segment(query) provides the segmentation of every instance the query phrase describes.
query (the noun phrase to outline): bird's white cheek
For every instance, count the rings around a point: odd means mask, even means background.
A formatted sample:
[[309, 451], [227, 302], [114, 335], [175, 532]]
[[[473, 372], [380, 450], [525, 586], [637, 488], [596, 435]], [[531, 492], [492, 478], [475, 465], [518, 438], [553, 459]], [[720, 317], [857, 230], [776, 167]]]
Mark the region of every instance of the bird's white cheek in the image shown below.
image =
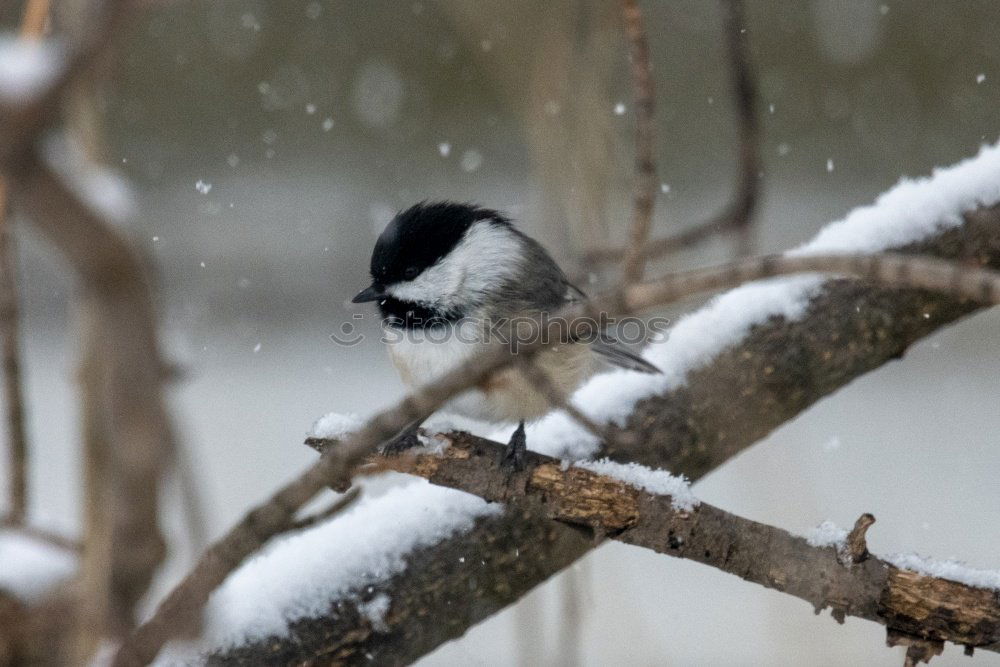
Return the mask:
[[460, 267], [445, 263], [429, 268], [415, 279], [411, 281], [390, 286], [386, 291], [392, 296], [401, 300], [427, 305], [444, 306], [451, 305], [460, 293], [464, 280], [465, 271]]

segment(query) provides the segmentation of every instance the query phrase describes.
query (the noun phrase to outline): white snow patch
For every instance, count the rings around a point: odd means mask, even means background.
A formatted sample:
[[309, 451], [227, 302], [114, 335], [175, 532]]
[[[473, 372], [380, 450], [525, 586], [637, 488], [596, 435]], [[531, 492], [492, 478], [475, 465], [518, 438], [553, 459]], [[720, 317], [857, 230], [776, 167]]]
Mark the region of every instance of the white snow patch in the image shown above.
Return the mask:
[[476, 518], [501, 513], [501, 506], [488, 503], [476, 496], [431, 485], [421, 479], [390, 489], [378, 498], [363, 498], [337, 519], [279, 540], [233, 573], [213, 595], [209, 604], [211, 622], [210, 639], [215, 646], [224, 646], [286, 632], [289, 623], [297, 619], [317, 616], [327, 612], [333, 600], [342, 599], [352, 591], [373, 585], [405, 570], [407, 554], [418, 548], [432, 546], [456, 533], [471, 529]]
[[359, 430], [364, 425], [364, 421], [357, 414], [351, 413], [344, 414], [331, 412], [321, 417], [314, 423], [310, 433], [311, 437], [333, 439], [339, 439]]
[[370, 600], [362, 603], [358, 607], [361, 614], [367, 618], [376, 632], [384, 633], [390, 631], [386, 621], [386, 617], [391, 603], [391, 599], [386, 593], [380, 593]]
[[846, 548], [846, 540], [848, 535], [848, 531], [841, 528], [831, 521], [827, 520], [809, 531], [806, 536], [806, 540], [809, 545], [815, 547], [825, 547], [832, 546], [837, 548], [838, 552]]
[[51, 589], [74, 574], [79, 564], [77, 555], [71, 551], [14, 531], [0, 531], [0, 589], [9, 593], [29, 604], [38, 601]]
[[983, 206], [991, 206], [1000, 200], [1000, 145], [982, 146], [978, 155], [948, 167], [934, 169], [932, 176], [914, 179], [903, 178], [896, 186], [879, 196], [873, 205], [856, 208], [840, 221], [827, 225], [812, 241], [788, 254], [799, 255], [843, 252], [847, 253], [876, 252], [918, 241], [931, 235], [962, 223], [962, 213]]
[[996, 590], [1000, 590], [1000, 570], [985, 570], [972, 568], [957, 560], [937, 560], [926, 558], [914, 553], [896, 554], [886, 557], [887, 561], [899, 568], [908, 570], [929, 576], [945, 579], [968, 585], [973, 587]]
[[36, 97], [46, 90], [62, 70], [64, 63], [64, 51], [60, 44], [51, 40], [26, 40], [10, 35], [0, 35], [0, 99], [8, 103], [23, 104]]
[[89, 159], [81, 146], [65, 133], [55, 133], [46, 137], [42, 143], [42, 155], [47, 165], [60, 176], [69, 188], [89, 207], [96, 213], [109, 220], [120, 223], [132, 218], [137, 210], [136, 197], [128, 181], [116, 170], [95, 163]]
[[675, 476], [664, 470], [650, 468], [633, 462], [627, 463], [619, 463], [606, 458], [596, 461], [583, 461], [576, 463], [576, 466], [600, 474], [615, 478], [635, 487], [656, 495], [670, 495], [673, 509], [681, 511], [691, 511], [701, 503], [691, 491], [689, 480], [682, 476]]

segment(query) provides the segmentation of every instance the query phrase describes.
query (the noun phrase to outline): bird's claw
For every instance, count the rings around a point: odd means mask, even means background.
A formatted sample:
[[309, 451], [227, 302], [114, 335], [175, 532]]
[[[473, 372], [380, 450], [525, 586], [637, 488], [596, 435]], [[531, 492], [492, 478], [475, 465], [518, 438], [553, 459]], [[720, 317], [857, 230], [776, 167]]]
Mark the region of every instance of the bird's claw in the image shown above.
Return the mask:
[[416, 447], [423, 446], [418, 436], [418, 431], [415, 427], [414, 429], [405, 431], [383, 445], [381, 449], [382, 455], [395, 455]]
[[524, 470], [526, 461], [526, 436], [523, 422], [522, 421], [512, 435], [509, 442], [502, 455], [500, 465], [510, 472], [519, 472]]

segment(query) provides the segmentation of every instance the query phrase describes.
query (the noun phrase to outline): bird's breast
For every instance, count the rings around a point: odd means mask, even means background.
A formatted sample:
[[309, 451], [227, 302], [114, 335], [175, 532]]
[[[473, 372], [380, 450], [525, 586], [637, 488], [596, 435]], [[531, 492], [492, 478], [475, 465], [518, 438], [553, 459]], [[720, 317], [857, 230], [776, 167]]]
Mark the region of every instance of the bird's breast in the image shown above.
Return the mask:
[[484, 349], [483, 343], [474, 336], [474, 332], [459, 326], [432, 327], [421, 329], [401, 329], [392, 331], [387, 339], [388, 348], [392, 361], [405, 384], [412, 387], [418, 386], [431, 381], [466, 362]]
[[[452, 331], [447, 337], [441, 332], [404, 331], [387, 342], [391, 358], [405, 384], [414, 387], [429, 383], [486, 351], [489, 347], [481, 340], [475, 339], [470, 331]], [[493, 374], [474, 388], [459, 395], [444, 408], [475, 419], [492, 422], [512, 422], [535, 419], [549, 412], [551, 407], [546, 396], [535, 387], [515, 367], [508, 367]], [[538, 354], [533, 360], [548, 376], [553, 385], [563, 394], [571, 394], [592, 371], [591, 354], [585, 345], [563, 345]]]

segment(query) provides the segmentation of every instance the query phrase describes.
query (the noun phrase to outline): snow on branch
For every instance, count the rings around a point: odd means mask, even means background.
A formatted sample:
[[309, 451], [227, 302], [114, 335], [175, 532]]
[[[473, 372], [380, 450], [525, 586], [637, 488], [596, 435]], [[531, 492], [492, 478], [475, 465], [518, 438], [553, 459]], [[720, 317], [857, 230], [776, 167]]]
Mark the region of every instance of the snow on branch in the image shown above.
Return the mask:
[[[506, 503], [526, 516], [537, 515], [590, 530], [594, 534], [677, 557], [694, 560], [807, 601], [816, 609], [832, 608], [837, 619], [854, 616], [883, 624], [891, 631], [937, 642], [946, 641], [993, 650], [1000, 648], [1000, 602], [995, 571], [989, 581], [981, 570], [971, 581], [954, 565], [939, 572], [911, 569], [900, 563], [867, 555], [855, 561], [841, 557], [847, 534], [827, 526], [824, 539], [805, 539], [771, 526], [745, 519], [689, 497], [679, 505], [677, 494], [690, 494], [683, 485], [668, 488], [675, 494], [654, 493], [646, 480], [661, 474], [646, 468], [641, 477], [634, 466], [625, 479], [589, 470], [590, 466], [567, 466], [552, 458], [530, 452], [525, 470], [512, 474], [500, 466], [502, 445], [458, 432], [447, 437], [447, 446], [442, 451], [371, 459], [374, 468], [408, 473], [465, 493], [454, 495], [468, 505], [473, 494], [494, 503]], [[378, 619], [358, 618], [366, 632], [387, 637], [406, 632], [413, 619], [408, 609], [382, 590], [371, 598], [380, 604]], [[273, 637], [281, 634], [280, 622], [261, 627], [262, 613], [255, 608], [253, 623], [243, 626], [245, 636], [256, 632], [256, 643], [242, 648], [220, 647], [209, 657], [209, 662], [239, 660], [271, 646], [287, 648]], [[238, 586], [229, 583], [217, 593], [237, 609], [252, 607], [264, 578], [246, 575]], [[312, 613], [329, 612], [331, 602], [304, 591], [297, 606], [321, 604]], [[343, 650], [342, 659], [354, 655], [345, 636], [328, 632], [329, 645]], [[301, 566], [297, 549], [278, 547], [292, 570]], [[282, 654], [283, 661], [307, 659], [308, 654]], [[394, 503], [416, 490], [406, 485]], [[312, 444], [336, 448], [338, 442], [326, 440]], [[345, 580], [339, 572], [331, 578], [341, 586]], [[313, 541], [318, 545], [324, 536], [317, 534]], [[393, 520], [384, 513], [378, 521]], [[265, 585], [281, 586], [281, 579]], [[371, 603], [358, 601], [362, 610]]]
[[78, 554], [73, 550], [16, 530], [0, 529], [0, 593], [9, 593], [25, 603], [34, 603], [73, 575], [78, 567]]
[[[577, 394], [575, 403], [595, 419], [613, 420], [639, 434], [642, 447], [603, 450], [615, 460], [640, 460], [697, 479], [824, 396], [858, 376], [902, 354], [911, 343], [978, 307], [918, 290], [887, 290], [850, 281], [793, 278], [739, 287], [679, 322], [667, 339], [651, 347], [646, 355], [665, 371], [662, 379], [617, 372], [598, 377]], [[303, 659], [340, 636], [344, 655], [370, 655], [403, 662], [413, 660], [509, 603], [589, 550], [592, 544], [561, 524], [509, 511], [479, 520], [473, 529], [406, 555], [409, 570], [375, 585], [353, 589], [354, 594], [388, 594], [395, 612], [410, 617], [405, 635], [372, 633], [348, 598], [329, 600], [336, 613], [300, 619], [286, 633], [263, 638], [225, 654], [249, 660], [267, 650], [290, 659]], [[1000, 211], [995, 207], [1000, 170], [997, 148], [989, 148], [974, 159], [918, 182], [916, 193], [906, 181], [893, 191], [911, 190], [910, 204], [924, 199], [950, 202], [931, 211], [942, 219], [929, 222], [923, 208], [914, 212], [914, 229], [904, 233], [906, 204], [890, 194], [832, 227], [852, 229], [859, 247], [869, 249], [887, 243], [890, 249], [935, 254], [988, 266], [1000, 266]], [[554, 414], [529, 431], [529, 444], [557, 457], [582, 458], [600, 452], [600, 444], [563, 415]], [[458, 562], [460, 558], [482, 563], [473, 570]], [[483, 589], [483, 581], [496, 581], [498, 588]], [[952, 198], [947, 190], [954, 186], [962, 191]]]
[[[184, 582], [167, 598], [151, 621], [139, 628], [118, 656], [118, 664], [133, 664], [152, 657], [171, 632], [171, 617], [194, 613], [214, 587], [218, 585], [237, 564], [285, 526], [301, 506], [332, 480], [340, 479], [382, 440], [417, 419], [422, 419], [454, 395], [511, 360], [503, 349], [494, 354], [486, 353], [469, 364], [410, 395], [396, 407], [378, 414], [330, 455], [245, 517], [223, 541], [213, 546]], [[857, 350], [852, 339], [864, 334], [869, 323], [864, 316], [856, 318], [862, 329], [850, 333], [832, 348], [843, 353], [838, 357], [828, 348], [822, 351], [825, 363], [847, 363], [821, 384], [814, 377], [802, 378], [800, 365], [793, 359], [788, 377], [769, 377], [770, 371], [742, 378], [733, 387], [750, 382], [792, 385], [805, 379], [809, 384], [796, 389], [795, 400], [773, 400], [769, 394], [763, 395], [765, 410], [754, 410], [753, 390], [733, 400], [709, 402], [709, 412], [725, 409], [727, 420], [744, 419], [742, 434], [719, 448], [718, 454], [702, 447], [690, 448], [691, 440], [674, 441], [666, 436], [671, 426], [697, 426], [700, 406], [685, 418], [673, 419], [669, 411], [643, 416], [642, 425], [635, 430], [644, 437], [631, 440], [644, 443], [647, 457], [652, 453], [682, 463], [678, 470], [696, 477], [712, 467], [705, 462], [717, 459], [714, 465], [751, 443], [753, 435], [770, 430], [821, 396], [899, 353], [882, 345]], [[710, 305], [699, 320], [688, 319], [687, 336], [697, 332], [696, 355], [681, 349], [680, 361], [668, 360], [665, 377], [652, 380], [612, 374], [599, 378], [583, 391], [605, 382], [604, 404], [626, 417], [631, 406], [636, 406], [629, 423], [651, 403], [636, 405], [636, 401], [666, 390], [672, 381], [678, 389], [684, 385], [686, 371], [708, 364], [712, 353], [724, 353], [738, 346], [755, 325], [763, 324], [778, 314], [793, 322], [815, 304], [809, 300], [813, 296], [830, 298], [832, 292], [818, 279], [796, 279], [742, 287]], [[756, 275], [766, 275], [795, 266], [809, 268], [808, 258], [790, 257], [780, 261], [763, 262], [753, 270], [751, 265], [732, 267], [722, 272], [676, 274], [595, 299], [592, 307], [618, 313], [637, 303], [649, 308], [666, 296], [678, 297], [693, 284], [701, 289], [725, 286]], [[964, 209], [950, 210], [935, 226], [917, 225], [909, 240], [916, 241], [938, 231], [941, 238], [929, 240], [927, 250], [936, 250], [950, 256], [974, 256], [982, 263], [999, 260], [987, 252], [999, 246], [986, 242], [983, 236], [998, 233], [995, 209], [985, 209], [967, 216], [968, 247], [952, 237], [939, 249], [932, 242], [945, 240], [948, 228], [958, 229]], [[970, 162], [941, 172], [924, 182], [919, 190], [943, 190], [955, 173], [961, 172], [966, 192], [974, 193], [973, 198], [952, 198], [957, 205], [991, 204], [997, 200], [996, 183], [1000, 168], [1000, 152], [992, 147]], [[954, 304], [954, 300], [943, 299], [937, 316], [914, 326], [910, 318], [904, 318], [911, 331], [904, 329], [893, 343], [907, 345], [936, 327], [974, 309], [975, 303]], [[864, 265], [855, 257], [836, 270], [861, 271], [865, 277], [890, 278], [891, 285], [906, 275], [905, 264], [895, 263], [896, 270], [885, 272], [886, 260], [874, 260]], [[951, 286], [977, 299], [985, 294], [979, 290], [987, 279], [995, 281], [993, 274], [968, 269], [954, 272], [951, 276], [975, 276], [975, 281], [952, 281]], [[923, 291], [915, 290], [909, 301], [895, 291], [879, 290], [853, 283], [856, 293], [891, 294], [891, 303], [902, 310], [913, 305], [912, 300], [929, 298]], [[584, 550], [577, 544], [538, 573], [538, 582]], [[875, 206], [882, 214], [875, 218], [893, 222], [898, 218], [897, 203], [884, 199]], [[426, 643], [409, 641], [409, 657], [416, 657], [446, 633], [440, 633]], [[700, 426], [718, 433], [742, 433], [739, 424], [732, 431], [707, 421]], [[581, 309], [564, 313], [570, 326], [586, 319]], [[879, 230], [862, 230], [858, 242], [869, 246]], [[653, 345], [647, 356], [655, 363], [666, 344]], [[727, 309], [720, 327], [718, 314], [727, 296], [735, 309]], [[789, 362], [787, 344], [773, 362]], [[813, 258], [820, 270], [830, 270], [823, 263], [837, 258]], [[684, 457], [695, 451], [701, 460], [697, 466]], [[521, 584], [505, 600], [509, 602], [526, 589]], [[519, 351], [530, 356], [537, 348], [527, 345]], [[494, 595], [491, 609], [506, 604]], [[769, 360], [750, 354], [754, 363]], [[528, 532], [545, 527], [535, 523]], [[670, 452], [670, 446], [680, 446], [680, 451]], [[851, 320], [838, 311], [840, 320]], [[937, 192], [947, 200], [949, 192]], [[872, 326], [884, 326], [883, 318]], [[581, 406], [586, 410], [593, 408], [585, 402]], [[609, 451], [619, 459], [621, 452]], [[568, 431], [561, 427], [564, 439]]]
[[31, 101], [52, 85], [64, 66], [65, 53], [59, 44], [20, 39], [9, 35], [0, 35], [0, 108], [7, 106], [21, 106]]

